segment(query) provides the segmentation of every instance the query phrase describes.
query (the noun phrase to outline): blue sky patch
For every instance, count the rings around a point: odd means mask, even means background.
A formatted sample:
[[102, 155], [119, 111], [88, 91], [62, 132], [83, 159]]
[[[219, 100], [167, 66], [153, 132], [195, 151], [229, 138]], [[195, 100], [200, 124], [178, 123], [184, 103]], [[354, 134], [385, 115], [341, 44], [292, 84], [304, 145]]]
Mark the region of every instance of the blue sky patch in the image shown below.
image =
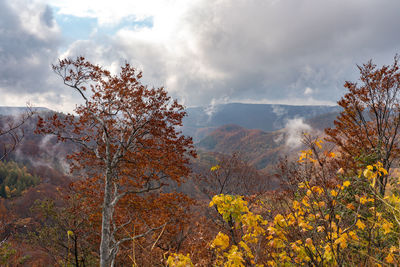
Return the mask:
[[54, 13], [54, 17], [61, 30], [64, 40], [66, 46], [73, 42], [77, 40], [86, 40], [90, 38], [92, 34], [96, 31], [96, 35], [106, 35], [110, 36], [115, 34], [119, 30], [123, 28], [129, 28], [133, 29], [142, 28], [153, 28], [153, 18], [149, 17], [139, 21], [136, 21], [134, 16], [127, 17], [122, 19], [119, 24], [113, 25], [99, 25], [97, 18], [87, 17], [80, 17], [69, 15], [59, 14], [57, 8], [53, 8]]

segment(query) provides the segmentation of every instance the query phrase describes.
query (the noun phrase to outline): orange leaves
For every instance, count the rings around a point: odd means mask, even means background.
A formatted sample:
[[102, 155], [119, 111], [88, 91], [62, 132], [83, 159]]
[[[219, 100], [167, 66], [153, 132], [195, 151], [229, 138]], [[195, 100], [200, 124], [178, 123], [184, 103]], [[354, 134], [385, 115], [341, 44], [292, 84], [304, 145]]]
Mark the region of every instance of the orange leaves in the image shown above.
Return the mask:
[[[391, 66], [383, 66], [379, 68], [370, 61], [362, 66], [358, 66], [360, 73], [360, 77], [361, 83], [350, 82], [346, 82], [344, 87], [348, 89], [348, 93], [337, 103], [344, 109], [335, 121], [335, 127], [325, 130], [328, 136], [328, 140], [337, 145], [341, 157], [339, 160], [342, 165], [357, 168], [357, 160], [366, 156], [376, 157], [373, 161], [379, 161], [384, 164], [383, 168], [387, 168], [392, 165], [389, 163], [396, 159], [400, 154], [400, 144], [396, 141], [399, 134], [397, 129], [400, 125], [400, 117], [397, 116], [400, 109], [400, 74], [398, 62], [400, 58], [397, 54]], [[387, 179], [387, 174], [374, 178], [380, 182], [377, 184], [379, 193], [383, 196], [386, 189]], [[371, 155], [361, 155], [364, 153], [371, 153]], [[369, 170], [365, 176], [370, 175]], [[374, 181], [372, 186], [376, 187]]]
[[311, 161], [312, 162], [316, 162], [316, 160], [312, 157], [313, 155], [313, 153], [311, 149], [302, 151], [301, 152], [298, 162], [302, 163], [306, 161], [307, 160]]

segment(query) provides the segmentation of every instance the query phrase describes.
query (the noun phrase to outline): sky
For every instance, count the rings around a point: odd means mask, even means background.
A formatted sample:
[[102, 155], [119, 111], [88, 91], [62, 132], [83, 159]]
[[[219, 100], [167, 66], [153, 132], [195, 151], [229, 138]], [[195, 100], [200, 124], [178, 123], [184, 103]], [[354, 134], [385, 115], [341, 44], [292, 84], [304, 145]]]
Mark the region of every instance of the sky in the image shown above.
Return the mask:
[[396, 53], [400, 53], [400, 1], [395, 0], [189, 0], [29, 0], [0, 0], [0, 106], [24, 106], [28, 102], [35, 106], [44, 106], [55, 110], [69, 112], [80, 102], [79, 95], [64, 86], [59, 77], [52, 72], [51, 65], [61, 58], [83, 56], [117, 74], [122, 64], [128, 62], [143, 72], [142, 82], [152, 87], [164, 86], [170, 95], [186, 106], [205, 106], [231, 102], [312, 105], [334, 105], [346, 91], [343, 87], [345, 81], [357, 81], [359, 75], [357, 67], [371, 59], [379, 66], [391, 64]]

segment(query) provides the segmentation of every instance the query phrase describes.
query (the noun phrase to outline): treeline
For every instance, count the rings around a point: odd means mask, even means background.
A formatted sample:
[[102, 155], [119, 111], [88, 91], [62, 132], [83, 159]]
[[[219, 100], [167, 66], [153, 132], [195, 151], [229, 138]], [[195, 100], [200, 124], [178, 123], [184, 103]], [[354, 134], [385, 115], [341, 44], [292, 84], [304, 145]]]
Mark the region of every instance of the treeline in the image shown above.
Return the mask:
[[23, 191], [40, 183], [40, 177], [32, 175], [28, 172], [26, 167], [22, 166], [15, 162], [10, 161], [8, 162], [0, 162], [0, 197], [9, 198], [19, 196], [23, 193]]

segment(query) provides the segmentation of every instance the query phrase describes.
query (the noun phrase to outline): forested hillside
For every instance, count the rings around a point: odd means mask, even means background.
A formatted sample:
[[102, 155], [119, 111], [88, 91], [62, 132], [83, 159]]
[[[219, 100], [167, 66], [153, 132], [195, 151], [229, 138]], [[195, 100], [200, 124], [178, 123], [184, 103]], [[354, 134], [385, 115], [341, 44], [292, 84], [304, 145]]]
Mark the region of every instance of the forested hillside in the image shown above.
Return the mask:
[[253, 104], [232, 103], [228, 104], [222, 104], [203, 107], [195, 107], [187, 109], [188, 116], [184, 118], [182, 130], [184, 134], [192, 136], [196, 142], [201, 140], [208, 134], [219, 127], [229, 124], [233, 124], [238, 125], [247, 129], [256, 129], [268, 132], [279, 130], [285, 128], [290, 121], [297, 118], [301, 118], [305, 120], [309, 119], [329, 113], [334, 113], [337, 115], [340, 110], [340, 106], [303, 106], [285, 105], [263, 104]]

